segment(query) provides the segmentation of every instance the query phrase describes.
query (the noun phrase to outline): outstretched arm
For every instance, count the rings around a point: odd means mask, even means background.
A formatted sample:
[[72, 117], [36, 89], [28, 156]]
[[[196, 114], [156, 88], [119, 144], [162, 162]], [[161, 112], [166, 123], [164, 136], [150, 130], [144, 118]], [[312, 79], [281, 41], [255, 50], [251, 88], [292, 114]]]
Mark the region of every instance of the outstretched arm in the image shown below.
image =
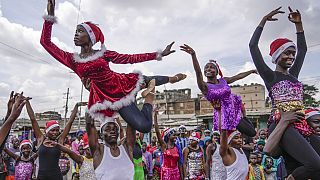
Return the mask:
[[56, 18], [54, 16], [55, 0], [48, 0], [47, 9], [48, 15], [44, 17], [45, 22], [44, 22], [41, 36], [40, 43], [46, 50], [48, 53], [61, 63], [70, 68], [73, 69], [74, 64], [72, 54], [64, 51], [62, 50], [54, 44], [51, 40], [52, 29], [52, 25], [56, 22]]
[[114, 51], [106, 51], [105, 54], [105, 59], [108, 61], [110, 61], [117, 64], [131, 64], [143, 62], [153, 60], [161, 60], [163, 56], [166, 56], [170, 54], [175, 52], [175, 50], [171, 50], [172, 46], [175, 43], [173, 42], [167, 46], [164, 51], [160, 52], [149, 53], [139, 54], [135, 54], [131, 55], [127, 54], [120, 54]]
[[203, 77], [201, 69], [198, 61], [196, 55], [195, 51], [189, 46], [186, 44], [182, 45], [184, 46], [180, 46], [181, 50], [186, 52], [190, 54], [191, 55], [194, 68], [196, 74], [198, 87], [203, 94], [206, 95], [208, 90], [207, 88], [207, 84], [203, 81]]
[[249, 71], [243, 72], [231, 77], [224, 77], [224, 78], [228, 84], [230, 84], [236, 81], [244, 78], [250, 75], [250, 74], [257, 73], [257, 71], [255, 70], [251, 70]]
[[265, 82], [271, 82], [273, 79], [273, 71], [268, 67], [266, 63], [265, 63], [259, 48], [258, 45], [259, 40], [264, 26], [267, 21], [275, 21], [279, 20], [273, 17], [273, 16], [280, 13], [285, 13], [282, 11], [280, 11], [281, 7], [280, 7], [276, 9], [275, 9], [265, 16], [264, 16], [259, 25], [256, 29], [252, 37], [251, 38], [249, 45], [250, 52], [254, 63], [256, 67], [258, 72], [262, 78]]
[[163, 153], [166, 148], [166, 144], [162, 138], [160, 132], [158, 123], [157, 119], [157, 115], [158, 115], [157, 111], [155, 111], [154, 116], [154, 125], [157, 138], [161, 148], [161, 149]]
[[35, 136], [37, 139], [39, 143], [39, 140], [44, 138], [44, 136], [40, 129], [40, 128], [35, 117], [34, 112], [30, 103], [30, 101], [27, 101], [26, 106], [27, 112], [31, 121], [32, 127], [32, 128], [34, 131]]
[[58, 142], [62, 145], [66, 137], [70, 131], [73, 123], [77, 115], [79, 105], [80, 106], [85, 106], [88, 104], [85, 102], [77, 102], [72, 112], [68, 122], [65, 127], [62, 133], [59, 138]]
[[84, 160], [82, 156], [77, 154], [77, 153], [73, 151], [59, 143], [54, 142], [52, 143], [56, 143], [56, 147], [62, 151], [68, 154], [72, 160], [73, 160], [78, 164], [80, 165], [78, 166], [81, 166]]
[[90, 117], [91, 116], [87, 113], [85, 114], [86, 124], [86, 130], [88, 135], [89, 145], [92, 155], [94, 155], [97, 149], [101, 149], [99, 147], [100, 145], [98, 141], [98, 136], [96, 128], [94, 123], [94, 119]]
[[290, 21], [295, 24], [297, 36], [297, 55], [293, 65], [292, 66], [289, 70], [289, 73], [293, 75], [294, 77], [298, 78], [300, 72], [304, 61], [307, 50], [307, 46], [302, 23], [301, 16], [300, 12], [297, 9], [295, 13], [290, 7], [288, 7], [290, 12], [288, 17], [289, 21]]

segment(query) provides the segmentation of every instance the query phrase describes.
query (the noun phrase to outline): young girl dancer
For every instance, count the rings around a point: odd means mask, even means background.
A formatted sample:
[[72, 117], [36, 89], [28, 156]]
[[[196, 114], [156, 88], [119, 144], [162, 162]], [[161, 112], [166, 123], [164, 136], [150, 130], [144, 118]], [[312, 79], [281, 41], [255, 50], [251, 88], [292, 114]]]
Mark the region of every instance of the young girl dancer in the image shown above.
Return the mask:
[[[307, 49], [300, 13], [297, 9], [296, 13], [289, 8], [290, 13], [288, 17], [289, 21], [295, 24], [297, 33], [297, 47], [290, 39], [281, 38], [277, 39], [270, 44], [270, 55], [272, 58], [272, 62], [277, 65], [275, 71], [271, 70], [265, 63], [258, 46], [258, 43], [264, 26], [267, 21], [275, 21], [278, 19], [273, 17], [280, 13], [285, 13], [281, 10], [280, 12], [281, 6], [268, 14], [261, 20], [252, 37], [249, 44], [251, 55], [255, 65], [267, 88], [273, 104], [274, 110], [269, 131], [270, 134], [280, 119], [279, 111], [283, 111], [285, 112], [296, 109], [303, 109], [303, 84], [297, 80], [304, 60]], [[280, 142], [280, 147], [284, 152], [297, 160], [303, 165], [295, 170], [291, 175], [296, 179], [307, 179], [309, 178], [316, 179], [320, 177], [320, 146], [316, 145], [320, 140], [313, 132], [313, 131], [307, 123], [305, 119], [294, 123], [292, 125], [288, 126], [284, 133]], [[307, 137], [311, 140], [309, 144], [305, 137]]]
[[[252, 70], [238, 74], [232, 77], [223, 77], [222, 73], [216, 61], [211, 60], [205, 65], [204, 69], [204, 73], [207, 78], [207, 82], [204, 82], [200, 66], [198, 61], [196, 55], [195, 51], [189, 46], [185, 44], [182, 46], [180, 46], [181, 50], [186, 52], [190, 54], [192, 58], [194, 69], [196, 73], [198, 87], [204, 96], [210, 101], [214, 108], [213, 123], [215, 130], [218, 130], [218, 125], [219, 117], [221, 118], [222, 128], [228, 130], [233, 130], [237, 127], [240, 131], [252, 137], [256, 134], [255, 130], [251, 123], [245, 118], [241, 118], [242, 104], [241, 97], [231, 93], [231, 90], [228, 84], [232, 83], [236, 81], [244, 78], [253, 73], [256, 73], [256, 70]], [[216, 78], [220, 74], [220, 79]]]
[[20, 144], [19, 148], [20, 150], [21, 156], [18, 155], [5, 148], [4, 151], [11, 157], [15, 160], [15, 174], [14, 178], [17, 180], [31, 180], [34, 169], [34, 161], [37, 157], [37, 154], [35, 154], [31, 155], [32, 145], [32, 143], [28, 140], [23, 140]]
[[[52, 25], [56, 20], [54, 16], [55, 0], [48, 0], [48, 7], [47, 5], [48, 16], [44, 16], [45, 21], [43, 27], [41, 39], [40, 43], [54, 58], [72, 70], [82, 79], [90, 79], [91, 81], [89, 100], [88, 102], [89, 114], [96, 120], [103, 122], [114, 118], [118, 112], [127, 123], [132, 127], [140, 132], [150, 132], [152, 125], [152, 104], [145, 103], [141, 111], [137, 107], [134, 102], [137, 93], [143, 84], [151, 86], [141, 94], [145, 96], [151, 91], [155, 85], [161, 85], [169, 82], [173, 83], [177, 82], [187, 77], [183, 74], [178, 74], [174, 77], [160, 76], [146, 77], [137, 72], [126, 74], [112, 71], [109, 66], [110, 62], [118, 64], [133, 64], [157, 59], [161, 60], [162, 56], [166, 56], [176, 51], [171, 50], [173, 43], [167, 46], [164, 51], [158, 52], [131, 55], [125, 54], [120, 54], [114, 51], [106, 50], [104, 43], [104, 36], [100, 28], [95, 24], [88, 22], [81, 23], [77, 26], [74, 41], [75, 45], [81, 47], [81, 54], [66, 52], [57, 47], [51, 40]], [[91, 48], [98, 42], [102, 43], [101, 50], [98, 51]]]

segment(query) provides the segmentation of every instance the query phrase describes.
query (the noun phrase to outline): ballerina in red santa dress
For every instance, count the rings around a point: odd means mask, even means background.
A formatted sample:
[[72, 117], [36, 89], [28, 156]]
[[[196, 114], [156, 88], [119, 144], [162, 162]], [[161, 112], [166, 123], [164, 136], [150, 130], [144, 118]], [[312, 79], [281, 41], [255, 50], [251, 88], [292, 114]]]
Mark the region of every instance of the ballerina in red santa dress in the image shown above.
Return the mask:
[[[139, 72], [135, 72], [127, 74], [114, 72], [109, 68], [109, 62], [120, 64], [131, 64], [154, 60], [161, 60], [162, 56], [166, 56], [176, 51], [171, 50], [173, 43], [169, 44], [163, 52], [157, 52], [131, 55], [125, 54], [120, 54], [114, 51], [106, 50], [104, 43], [104, 36], [100, 28], [96, 25], [89, 22], [85, 22], [77, 25], [74, 41], [75, 45], [81, 47], [81, 54], [66, 52], [57, 47], [51, 40], [52, 25], [57, 21], [54, 15], [55, 0], [48, 0], [47, 10], [49, 15], [44, 16], [44, 23], [40, 43], [54, 58], [72, 70], [82, 79], [90, 79], [90, 92], [88, 104], [88, 112], [95, 120], [99, 120], [102, 124], [111, 119], [116, 117], [119, 113], [126, 122], [135, 129], [141, 132], [145, 133], [150, 131], [152, 126], [152, 104], [154, 95], [149, 92], [154, 91], [154, 86], [162, 85], [169, 82], [174, 83], [186, 78], [186, 75], [180, 73], [172, 77], [164, 76], [151, 76], [153, 77], [144, 76]], [[148, 87], [141, 95], [146, 98], [143, 107], [140, 111], [135, 104], [135, 97], [139, 90], [147, 85]], [[101, 50], [93, 50], [92, 46], [98, 42], [101, 42]]]

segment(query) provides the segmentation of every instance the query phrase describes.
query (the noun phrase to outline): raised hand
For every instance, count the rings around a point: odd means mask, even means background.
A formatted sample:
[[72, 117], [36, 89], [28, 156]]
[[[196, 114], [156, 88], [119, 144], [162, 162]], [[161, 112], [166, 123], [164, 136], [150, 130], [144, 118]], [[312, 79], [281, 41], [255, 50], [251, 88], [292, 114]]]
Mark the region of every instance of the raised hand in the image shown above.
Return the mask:
[[180, 45], [180, 50], [184, 51], [191, 55], [194, 55], [195, 53], [195, 52], [189, 45], [185, 44], [181, 46]]
[[268, 21], [276, 21], [279, 19], [272, 17], [278, 14], [282, 14], [286, 12], [283, 11], [280, 11], [281, 7], [278, 8], [272, 11], [265, 16], [264, 17], [265, 20]]
[[166, 46], [165, 50], [162, 50], [164, 51], [160, 54], [163, 56], [166, 56], [170, 54], [175, 52], [175, 50], [171, 50], [172, 47], [175, 42], [172, 42], [172, 43]]
[[55, 0], [48, 0], [47, 9], [48, 15], [54, 16], [55, 2]]
[[24, 97], [23, 95], [23, 91], [20, 95], [19, 93], [15, 98], [9, 118], [13, 120], [15, 120], [20, 116], [22, 109], [28, 100], [32, 99], [28, 97]]
[[296, 12], [293, 11], [290, 6], [288, 8], [290, 13], [289, 13], [288, 17], [289, 21], [291, 21], [293, 23], [298, 24], [296, 23], [300, 23], [302, 22], [301, 19], [301, 15], [299, 11], [297, 9]]

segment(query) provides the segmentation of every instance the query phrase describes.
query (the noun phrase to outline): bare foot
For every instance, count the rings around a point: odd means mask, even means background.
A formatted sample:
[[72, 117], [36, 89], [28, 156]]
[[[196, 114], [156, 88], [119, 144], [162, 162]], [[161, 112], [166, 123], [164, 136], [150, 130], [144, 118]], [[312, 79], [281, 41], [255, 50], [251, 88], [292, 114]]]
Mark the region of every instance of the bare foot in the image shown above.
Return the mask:
[[[153, 86], [153, 89], [147, 94], [146, 94], [144, 103], [154, 104], [153, 103], [153, 102], [155, 94], [155, 86]], [[148, 88], [149, 90], [149, 87]]]
[[152, 79], [148, 84], [147, 90], [146, 88], [141, 94], [141, 96], [145, 98], [149, 93], [153, 91], [154, 93], [155, 85], [155, 79]]
[[179, 73], [174, 76], [173, 77], [169, 77], [169, 82], [173, 84], [174, 83], [184, 80], [187, 76], [188, 75], [181, 73]]

